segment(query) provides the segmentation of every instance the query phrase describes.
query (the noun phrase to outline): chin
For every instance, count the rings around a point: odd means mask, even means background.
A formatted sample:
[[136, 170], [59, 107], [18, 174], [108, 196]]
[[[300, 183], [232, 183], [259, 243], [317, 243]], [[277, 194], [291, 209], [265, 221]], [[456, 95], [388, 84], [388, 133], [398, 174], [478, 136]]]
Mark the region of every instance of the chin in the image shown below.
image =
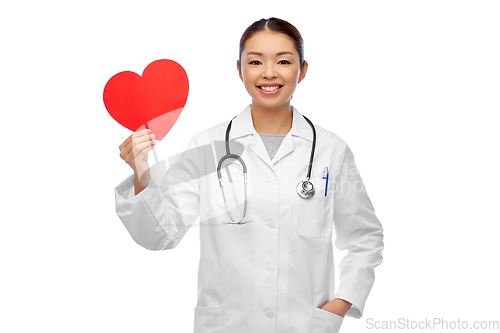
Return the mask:
[[252, 97], [252, 104], [257, 104], [263, 107], [268, 108], [275, 108], [283, 105], [288, 103], [291, 99], [291, 96], [286, 99], [279, 99], [273, 100], [259, 98], [255, 98], [253, 95]]

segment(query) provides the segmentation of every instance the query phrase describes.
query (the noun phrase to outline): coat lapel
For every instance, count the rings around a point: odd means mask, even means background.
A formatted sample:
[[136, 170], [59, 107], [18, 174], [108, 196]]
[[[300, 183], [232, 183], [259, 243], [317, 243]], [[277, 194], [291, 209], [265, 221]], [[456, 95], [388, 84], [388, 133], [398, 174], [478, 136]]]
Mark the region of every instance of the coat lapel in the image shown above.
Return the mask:
[[249, 135], [252, 135], [248, 139], [248, 147], [265, 163], [275, 172], [274, 164], [292, 152], [295, 146], [294, 141], [298, 137], [312, 142], [312, 131], [309, 125], [297, 109], [292, 106], [293, 113], [292, 128], [285, 137], [272, 161], [260, 136], [256, 131], [254, 127], [251, 115], [251, 109], [252, 105], [250, 103], [233, 121], [230, 133], [230, 140]]

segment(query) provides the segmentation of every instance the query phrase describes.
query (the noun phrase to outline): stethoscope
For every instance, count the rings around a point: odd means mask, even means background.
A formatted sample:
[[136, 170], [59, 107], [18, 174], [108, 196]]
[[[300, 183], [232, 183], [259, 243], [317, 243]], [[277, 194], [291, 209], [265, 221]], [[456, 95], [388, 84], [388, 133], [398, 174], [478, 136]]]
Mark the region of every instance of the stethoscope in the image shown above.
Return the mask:
[[[230, 224], [244, 224], [248, 222], [242, 222], [246, 215], [247, 207], [247, 169], [246, 165], [241, 157], [235, 154], [230, 154], [229, 143], [229, 135], [233, 119], [237, 117], [235, 116], [229, 123], [226, 130], [225, 141], [226, 151], [226, 155], [219, 160], [217, 168], [217, 173], [219, 181], [219, 184], [221, 188], [226, 209], [231, 219]], [[222, 182], [221, 169], [222, 162], [228, 158], [234, 158], [240, 162], [242, 167], [244, 178], [244, 204], [243, 217], [238, 221], [236, 222], [227, 206], [224, 189]], [[313, 162], [316, 140], [316, 133], [315, 128], [311, 121], [307, 117], [303, 116], [312, 128], [313, 135], [313, 139], [307, 175], [305, 180], [298, 183], [296, 189], [299, 196], [305, 199], [311, 198], [315, 193], [314, 185], [310, 182], [310, 178]]]

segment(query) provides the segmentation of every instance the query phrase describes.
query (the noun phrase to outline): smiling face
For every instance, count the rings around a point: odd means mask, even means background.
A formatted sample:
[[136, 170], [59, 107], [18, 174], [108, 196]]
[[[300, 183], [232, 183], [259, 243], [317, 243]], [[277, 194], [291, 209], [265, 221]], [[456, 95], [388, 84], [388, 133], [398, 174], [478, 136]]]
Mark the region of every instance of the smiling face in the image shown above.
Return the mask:
[[241, 55], [241, 66], [239, 70], [239, 75], [252, 99], [252, 104], [264, 108], [277, 108], [288, 105], [297, 85], [305, 76], [307, 69], [307, 62], [304, 63], [304, 67], [301, 72], [300, 65], [300, 58], [298, 53], [291, 38], [284, 34], [266, 30], [256, 33], [246, 41], [245, 46]]

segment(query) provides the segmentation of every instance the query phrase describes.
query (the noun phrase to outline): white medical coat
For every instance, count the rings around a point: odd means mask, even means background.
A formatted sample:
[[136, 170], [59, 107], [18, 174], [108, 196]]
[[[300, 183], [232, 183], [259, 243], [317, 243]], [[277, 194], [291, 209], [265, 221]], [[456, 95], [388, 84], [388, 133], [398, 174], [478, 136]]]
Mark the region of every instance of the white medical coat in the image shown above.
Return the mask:
[[[194, 333], [265, 333], [278, 332], [317, 333], [338, 332], [344, 317], [319, 309], [324, 303], [338, 297], [353, 304], [346, 316], [360, 318], [374, 281], [374, 268], [382, 262], [383, 230], [357, 171], [352, 153], [345, 141], [333, 133], [315, 124], [317, 141], [310, 181], [315, 185], [316, 193], [312, 198], [302, 199], [296, 192], [296, 185], [306, 177], [313, 137], [312, 128], [294, 106], [292, 128], [285, 137], [272, 161], [261, 138], [254, 128], [249, 104], [232, 122], [230, 140], [241, 143], [244, 149], [241, 155], [248, 169], [248, 194], [246, 224], [240, 225], [227, 224], [230, 219], [225, 207], [216, 172], [178, 184], [169, 176], [170, 168], [159, 187], [149, 186], [134, 197], [133, 175], [129, 176], [115, 188], [116, 212], [136, 243], [149, 250], [173, 249], [200, 216], [200, 254], [198, 284], [198, 299], [194, 312]], [[194, 135], [189, 144], [188, 149], [224, 140], [228, 120], [220, 124]], [[340, 263], [340, 280], [336, 293], [332, 241], [333, 229], [336, 235], [335, 247], [348, 251]], [[324, 167], [329, 167], [329, 181], [326, 198], [323, 175]], [[214, 156], [204, 156], [205, 163], [219, 162]], [[228, 187], [226, 197], [230, 197], [232, 190]], [[235, 212], [235, 220], [241, 216]]]

